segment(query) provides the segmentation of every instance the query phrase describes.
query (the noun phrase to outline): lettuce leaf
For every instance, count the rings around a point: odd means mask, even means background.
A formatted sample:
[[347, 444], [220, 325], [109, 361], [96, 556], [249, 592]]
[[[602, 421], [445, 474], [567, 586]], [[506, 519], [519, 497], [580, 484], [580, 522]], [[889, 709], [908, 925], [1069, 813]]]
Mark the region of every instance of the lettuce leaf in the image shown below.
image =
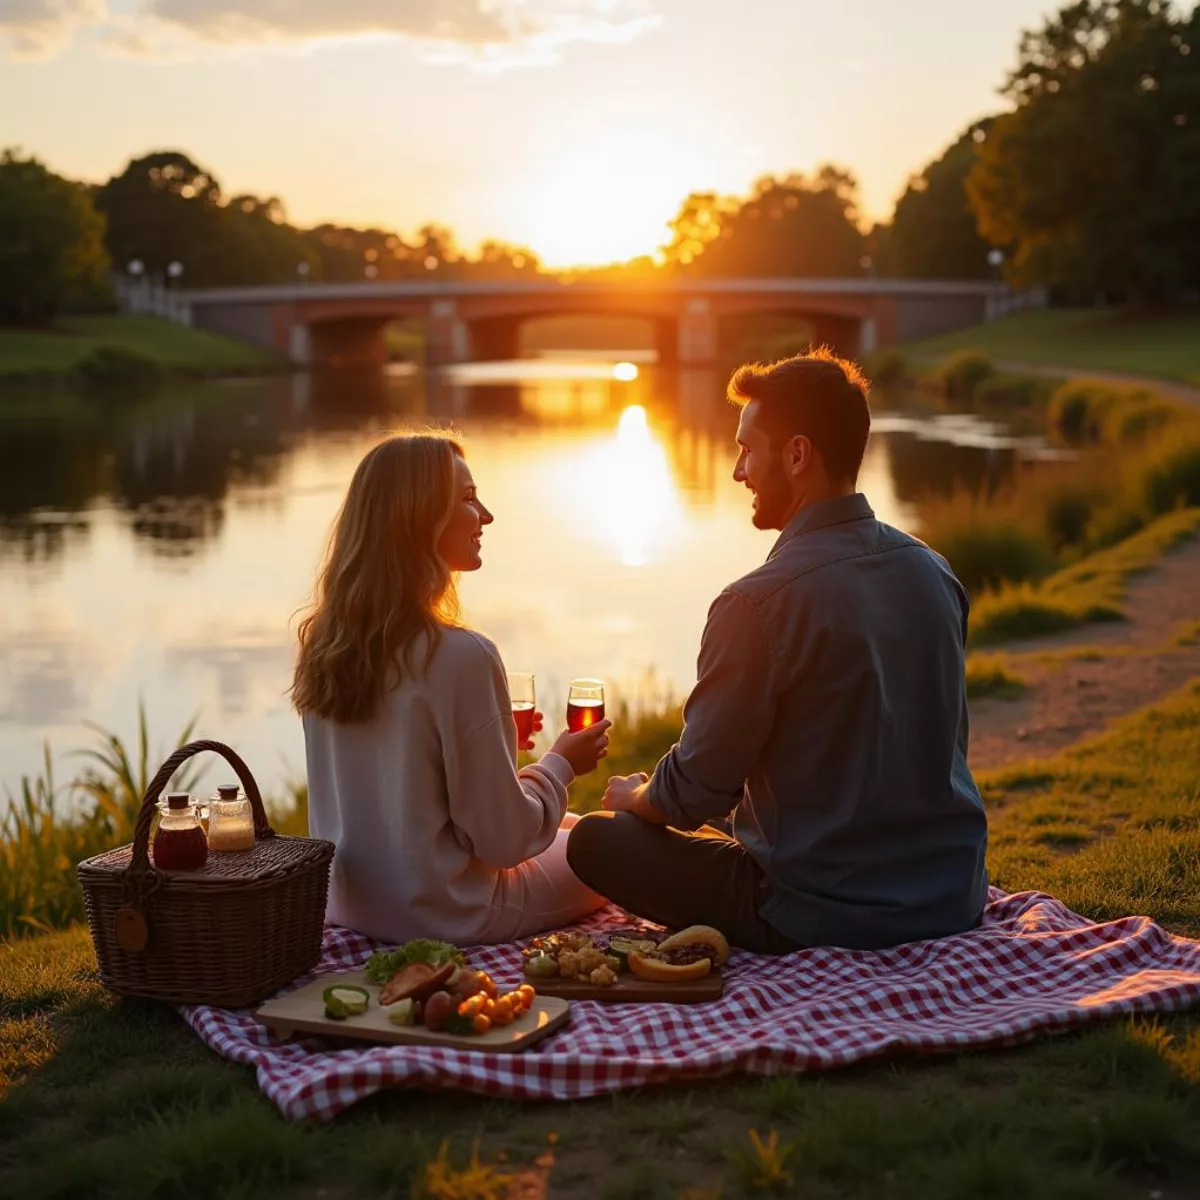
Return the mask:
[[435, 967], [451, 962], [461, 966], [465, 961], [461, 952], [453, 945], [446, 942], [422, 938], [412, 940], [392, 950], [381, 950], [373, 953], [367, 963], [366, 970], [368, 981], [377, 984], [385, 983], [400, 968], [411, 963], [425, 962]]

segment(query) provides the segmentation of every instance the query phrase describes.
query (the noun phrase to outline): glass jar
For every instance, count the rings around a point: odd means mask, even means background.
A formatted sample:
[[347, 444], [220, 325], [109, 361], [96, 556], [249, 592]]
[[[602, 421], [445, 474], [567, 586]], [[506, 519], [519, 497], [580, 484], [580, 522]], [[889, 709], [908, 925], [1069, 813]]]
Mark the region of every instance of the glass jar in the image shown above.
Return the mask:
[[185, 871], [199, 869], [206, 864], [208, 853], [208, 844], [190, 795], [186, 792], [173, 792], [166, 797], [166, 805], [152, 845], [152, 856], [155, 866], [164, 871]]
[[215, 851], [244, 851], [253, 849], [255, 840], [253, 813], [249, 800], [236, 784], [220, 785], [216, 793], [210, 797], [207, 835], [209, 849]]

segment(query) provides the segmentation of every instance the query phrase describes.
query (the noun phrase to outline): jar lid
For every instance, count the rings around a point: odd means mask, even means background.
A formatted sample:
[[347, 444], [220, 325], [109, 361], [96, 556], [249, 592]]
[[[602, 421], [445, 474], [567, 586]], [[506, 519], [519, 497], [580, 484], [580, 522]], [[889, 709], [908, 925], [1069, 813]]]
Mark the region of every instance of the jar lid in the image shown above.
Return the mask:
[[238, 784], [226, 784], [217, 786], [217, 793], [220, 800], [236, 800], [239, 795], [240, 788]]
[[169, 809], [176, 810], [181, 810], [187, 808], [191, 803], [191, 796], [189, 792], [173, 792], [168, 794], [167, 799], [167, 805]]

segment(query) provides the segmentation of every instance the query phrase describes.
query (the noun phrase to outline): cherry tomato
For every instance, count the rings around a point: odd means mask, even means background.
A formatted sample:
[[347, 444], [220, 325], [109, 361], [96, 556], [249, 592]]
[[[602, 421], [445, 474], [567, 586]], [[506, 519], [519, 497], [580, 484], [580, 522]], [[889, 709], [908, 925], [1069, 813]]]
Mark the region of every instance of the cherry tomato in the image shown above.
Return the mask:
[[459, 1006], [458, 1011], [460, 1015], [473, 1018], [482, 1013], [487, 997], [482, 993], [478, 993], [463, 1001]]
[[485, 993], [492, 1000], [496, 999], [497, 995], [497, 987], [490, 975], [485, 972], [480, 972], [478, 982], [479, 989]]
[[508, 1024], [513, 1020], [514, 1014], [512, 1005], [507, 996], [499, 998], [495, 1003], [495, 1010], [492, 1019], [496, 1024]]
[[478, 1013], [472, 1017], [472, 1029], [475, 1034], [484, 1034], [491, 1028], [492, 1022], [486, 1014]]
[[523, 983], [517, 989], [517, 994], [521, 996], [526, 1010], [531, 1008], [536, 998], [536, 992], [533, 986], [527, 983]]

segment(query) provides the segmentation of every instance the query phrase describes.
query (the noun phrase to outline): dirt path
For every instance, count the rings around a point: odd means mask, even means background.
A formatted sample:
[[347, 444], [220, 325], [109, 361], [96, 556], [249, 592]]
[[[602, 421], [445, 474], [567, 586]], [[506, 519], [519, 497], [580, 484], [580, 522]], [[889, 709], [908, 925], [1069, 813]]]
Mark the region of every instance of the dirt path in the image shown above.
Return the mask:
[[1191, 645], [1179, 643], [1181, 626], [1200, 620], [1200, 542], [1187, 543], [1129, 586], [1128, 622], [1087, 626], [1069, 634], [1009, 643], [996, 648], [1031, 685], [1017, 701], [990, 697], [972, 702], [970, 765], [978, 771], [1032, 758], [1042, 758], [1105, 728], [1112, 720], [1148, 704], [1200, 675], [1200, 626], [1192, 630]]

